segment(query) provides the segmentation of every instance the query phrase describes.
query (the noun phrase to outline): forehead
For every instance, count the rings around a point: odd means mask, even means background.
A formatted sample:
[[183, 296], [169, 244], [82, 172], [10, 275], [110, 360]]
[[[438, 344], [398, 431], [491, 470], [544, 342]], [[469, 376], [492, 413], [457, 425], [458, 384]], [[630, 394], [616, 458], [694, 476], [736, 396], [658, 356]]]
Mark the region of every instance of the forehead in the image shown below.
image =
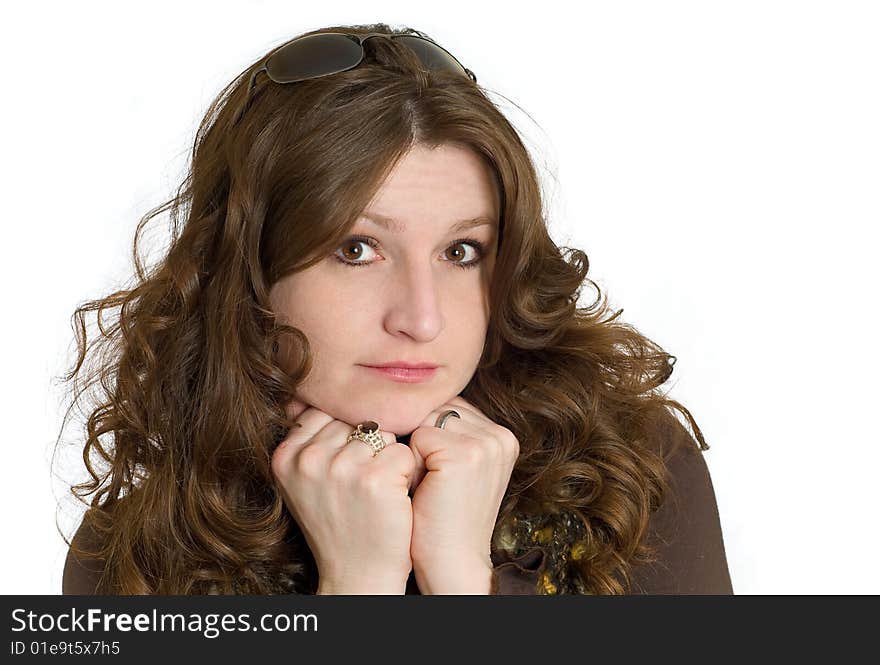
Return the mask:
[[482, 217], [497, 220], [499, 214], [500, 194], [489, 166], [471, 149], [453, 144], [445, 144], [433, 149], [417, 145], [399, 160], [363, 213], [390, 230], [398, 232], [405, 231], [408, 220], [419, 221], [455, 222], [460, 223]]
[[[452, 220], [448, 230], [453, 232], [457, 232], [484, 226], [488, 228], [497, 230], [498, 224], [494, 215], [489, 214], [485, 214], [474, 217], [456, 220]], [[406, 224], [402, 223], [396, 219], [382, 214], [377, 213], [371, 210], [367, 210], [359, 218], [363, 220], [381, 227], [394, 234], [401, 234], [406, 232]]]

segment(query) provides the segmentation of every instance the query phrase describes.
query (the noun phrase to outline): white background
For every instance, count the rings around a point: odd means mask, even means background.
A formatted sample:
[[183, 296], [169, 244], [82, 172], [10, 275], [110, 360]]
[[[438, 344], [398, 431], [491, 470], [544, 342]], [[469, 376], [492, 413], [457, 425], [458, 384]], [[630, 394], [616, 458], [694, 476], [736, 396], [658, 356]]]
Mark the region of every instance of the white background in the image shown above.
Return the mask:
[[[122, 286], [132, 274], [131, 241], [138, 219], [171, 196], [183, 175], [196, 127], [212, 98], [241, 69], [294, 34], [336, 23], [383, 22], [425, 30], [471, 68], [525, 137], [542, 171], [552, 234], [558, 243], [583, 248], [591, 260], [591, 276], [630, 323], [678, 358], [669, 394], [690, 408], [712, 448], [705, 453], [717, 496], [734, 589], [737, 594], [878, 593], [876, 380], [878, 325], [875, 267], [880, 201], [880, 22], [876, 3], [839, 1], [629, 2], [432, 3], [370, 2], [297, 3], [283, 2], [17, 3], [4, 9], [2, 36], [2, 272], [4, 364], [2, 498], [4, 529], [0, 593], [60, 593], [65, 547], [55, 525], [70, 534], [82, 514], [48, 466], [62, 419], [62, 396], [52, 378], [66, 369], [74, 348], [70, 317], [76, 305]], [[64, 431], [68, 447], [81, 432], [75, 423]], [[66, 477], [76, 472], [76, 453], [67, 456]]]

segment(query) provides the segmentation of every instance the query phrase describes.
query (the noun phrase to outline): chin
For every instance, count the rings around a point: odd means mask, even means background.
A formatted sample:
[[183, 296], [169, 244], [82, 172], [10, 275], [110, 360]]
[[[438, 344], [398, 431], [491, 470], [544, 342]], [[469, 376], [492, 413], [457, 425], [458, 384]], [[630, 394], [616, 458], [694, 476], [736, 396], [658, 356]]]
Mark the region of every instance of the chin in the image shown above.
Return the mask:
[[409, 438], [416, 427], [392, 428], [390, 429], [385, 427], [381, 427], [386, 431], [392, 431], [399, 441], [403, 437]]
[[351, 421], [355, 427], [360, 422], [368, 420], [373, 420], [378, 422], [380, 430], [387, 432], [393, 433], [398, 440], [402, 437], [409, 437], [415, 429], [419, 426], [419, 422], [413, 423], [400, 422], [400, 420], [391, 418], [383, 419], [379, 413], [372, 416]]
[[422, 404], [417, 406], [413, 405], [410, 409], [406, 410], [403, 408], [389, 409], [384, 419], [381, 419], [383, 415], [382, 411], [376, 411], [373, 419], [380, 418], [379, 423], [380, 429], [384, 431], [394, 433], [397, 438], [404, 436], [409, 437], [416, 428], [420, 427], [426, 416], [432, 412], [429, 408], [427, 411], [421, 412], [426, 407]]
[[[429, 414], [437, 407], [437, 403], [433, 401], [416, 400], [418, 396], [413, 396], [410, 404], [404, 403], [391, 406], [387, 402], [364, 407], [362, 403], [357, 410], [357, 414], [363, 414], [364, 417], [349, 421], [355, 425], [366, 420], [376, 420], [379, 424], [379, 428], [383, 431], [393, 433], [399, 441], [403, 436], [408, 440], [411, 435], [422, 423]], [[345, 414], [354, 417], [356, 414]], [[342, 420], [349, 422], [344, 416]]]

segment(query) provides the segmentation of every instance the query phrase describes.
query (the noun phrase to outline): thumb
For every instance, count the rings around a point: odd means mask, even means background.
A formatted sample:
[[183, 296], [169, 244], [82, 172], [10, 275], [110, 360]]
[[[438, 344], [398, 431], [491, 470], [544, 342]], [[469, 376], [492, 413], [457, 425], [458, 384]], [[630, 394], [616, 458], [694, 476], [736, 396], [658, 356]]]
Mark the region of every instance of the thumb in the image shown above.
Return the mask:
[[410, 480], [410, 496], [415, 491], [427, 472], [424, 457], [417, 447], [410, 445], [409, 448], [415, 460], [415, 465], [413, 473]]

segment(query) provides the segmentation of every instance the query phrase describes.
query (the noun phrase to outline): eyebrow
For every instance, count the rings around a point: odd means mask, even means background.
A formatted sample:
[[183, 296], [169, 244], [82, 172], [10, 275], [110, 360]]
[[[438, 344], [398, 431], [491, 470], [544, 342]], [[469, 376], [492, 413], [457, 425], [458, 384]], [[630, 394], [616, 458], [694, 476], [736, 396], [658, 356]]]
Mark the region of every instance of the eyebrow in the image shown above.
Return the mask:
[[[393, 233], [404, 233], [405, 227], [393, 218], [373, 212], [361, 214], [361, 218], [380, 226]], [[456, 232], [475, 227], [485, 225], [489, 226], [497, 230], [498, 223], [489, 216], [479, 216], [474, 218], [460, 220], [451, 226], [450, 230]]]

